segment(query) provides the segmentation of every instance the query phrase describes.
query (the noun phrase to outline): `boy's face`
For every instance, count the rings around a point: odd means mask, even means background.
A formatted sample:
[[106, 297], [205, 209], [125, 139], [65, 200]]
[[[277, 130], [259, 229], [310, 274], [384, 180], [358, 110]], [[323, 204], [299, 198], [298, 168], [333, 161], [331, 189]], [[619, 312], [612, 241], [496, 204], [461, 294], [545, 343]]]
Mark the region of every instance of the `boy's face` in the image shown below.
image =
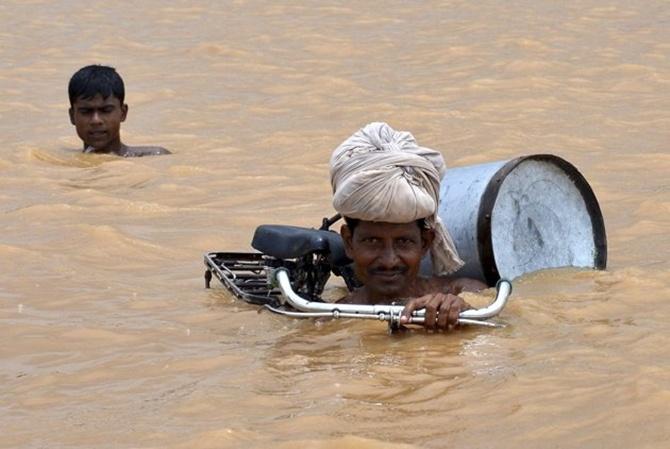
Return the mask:
[[121, 146], [120, 135], [120, 125], [126, 118], [128, 108], [126, 104], [121, 104], [120, 100], [112, 95], [106, 98], [99, 94], [91, 98], [85, 99], [80, 97], [75, 101], [69, 111], [71, 123], [76, 126], [76, 132], [83, 142], [85, 147], [93, 147], [96, 152], [118, 152]]

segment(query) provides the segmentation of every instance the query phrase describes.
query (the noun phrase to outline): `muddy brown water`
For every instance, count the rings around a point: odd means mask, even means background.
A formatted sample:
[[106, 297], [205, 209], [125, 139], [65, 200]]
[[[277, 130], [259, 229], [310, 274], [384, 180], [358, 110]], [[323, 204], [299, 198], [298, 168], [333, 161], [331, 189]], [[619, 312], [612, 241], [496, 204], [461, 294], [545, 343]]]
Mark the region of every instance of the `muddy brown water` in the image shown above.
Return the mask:
[[[582, 1], [310, 2], [232, 1], [130, 2], [7, 0], [0, 5], [0, 443], [2, 448], [478, 448], [666, 448], [670, 443], [670, 264], [667, 257], [670, 226], [670, 9], [667, 2]], [[448, 335], [418, 333], [389, 338], [382, 323], [348, 320], [320, 323], [276, 317], [233, 299], [221, 286], [204, 290], [202, 253], [217, 250], [248, 250], [252, 230], [262, 222], [313, 226], [331, 212], [327, 164], [331, 150], [363, 124], [377, 119], [413, 133], [420, 144], [441, 150], [449, 166], [460, 166], [537, 153], [554, 153], [574, 163], [592, 185], [604, 213], [609, 245], [608, 270], [600, 272], [561, 268], [518, 278], [513, 299], [500, 318], [508, 327], [497, 330], [471, 328]], [[83, 155], [67, 116], [66, 82], [77, 67], [93, 62], [115, 65], [125, 78], [130, 112], [122, 133], [127, 144], [160, 144], [174, 151], [172, 156], [136, 159]]]

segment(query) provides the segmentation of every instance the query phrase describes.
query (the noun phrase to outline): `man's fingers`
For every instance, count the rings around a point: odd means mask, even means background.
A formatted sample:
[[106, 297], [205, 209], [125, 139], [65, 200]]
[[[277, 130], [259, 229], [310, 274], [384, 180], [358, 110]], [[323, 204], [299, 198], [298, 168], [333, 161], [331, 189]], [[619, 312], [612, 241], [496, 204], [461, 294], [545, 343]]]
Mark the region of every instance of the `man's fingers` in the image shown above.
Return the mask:
[[457, 297], [453, 297], [454, 301], [451, 301], [450, 304], [448, 320], [448, 324], [452, 327], [457, 325], [459, 316], [462, 306], [463, 301]]
[[427, 329], [434, 330], [437, 325], [438, 312], [442, 301], [442, 295], [433, 295], [426, 303], [425, 306], [425, 312], [424, 327]]
[[424, 296], [419, 298], [415, 298], [407, 302], [401, 314], [400, 320], [401, 324], [406, 324], [411, 321], [412, 313], [416, 310], [422, 308], [425, 301]]
[[443, 302], [441, 302], [437, 325], [441, 330], [448, 330], [458, 325], [459, 316], [461, 311], [467, 309], [467, 305], [459, 296], [448, 294], [443, 297]]
[[448, 324], [450, 304], [448, 301], [444, 301], [440, 306], [439, 313], [437, 321], [437, 326], [439, 329], [446, 330], [448, 329]]

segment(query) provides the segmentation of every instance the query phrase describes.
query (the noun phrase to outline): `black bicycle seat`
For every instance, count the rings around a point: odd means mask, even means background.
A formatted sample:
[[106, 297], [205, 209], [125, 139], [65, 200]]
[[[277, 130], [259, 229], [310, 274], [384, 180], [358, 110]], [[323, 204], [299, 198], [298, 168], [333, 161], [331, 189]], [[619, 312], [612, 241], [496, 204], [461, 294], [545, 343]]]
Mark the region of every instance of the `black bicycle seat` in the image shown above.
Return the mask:
[[295, 259], [313, 253], [327, 254], [328, 261], [335, 266], [342, 266], [351, 263], [344, 250], [344, 246], [340, 236], [337, 232], [283, 225], [260, 225], [255, 232], [251, 244], [253, 248], [264, 254], [280, 259]]

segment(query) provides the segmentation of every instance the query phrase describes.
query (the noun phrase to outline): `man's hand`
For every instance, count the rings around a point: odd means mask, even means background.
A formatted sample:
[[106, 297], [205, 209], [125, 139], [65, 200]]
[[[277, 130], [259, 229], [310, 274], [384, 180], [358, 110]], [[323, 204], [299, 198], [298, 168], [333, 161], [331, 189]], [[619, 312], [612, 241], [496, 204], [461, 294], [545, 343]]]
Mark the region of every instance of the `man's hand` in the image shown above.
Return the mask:
[[429, 330], [448, 330], [456, 326], [460, 311], [471, 309], [471, 306], [458, 296], [448, 293], [435, 293], [411, 299], [406, 304], [401, 315], [400, 324], [408, 324], [413, 311], [420, 309], [425, 308], [424, 327]]

